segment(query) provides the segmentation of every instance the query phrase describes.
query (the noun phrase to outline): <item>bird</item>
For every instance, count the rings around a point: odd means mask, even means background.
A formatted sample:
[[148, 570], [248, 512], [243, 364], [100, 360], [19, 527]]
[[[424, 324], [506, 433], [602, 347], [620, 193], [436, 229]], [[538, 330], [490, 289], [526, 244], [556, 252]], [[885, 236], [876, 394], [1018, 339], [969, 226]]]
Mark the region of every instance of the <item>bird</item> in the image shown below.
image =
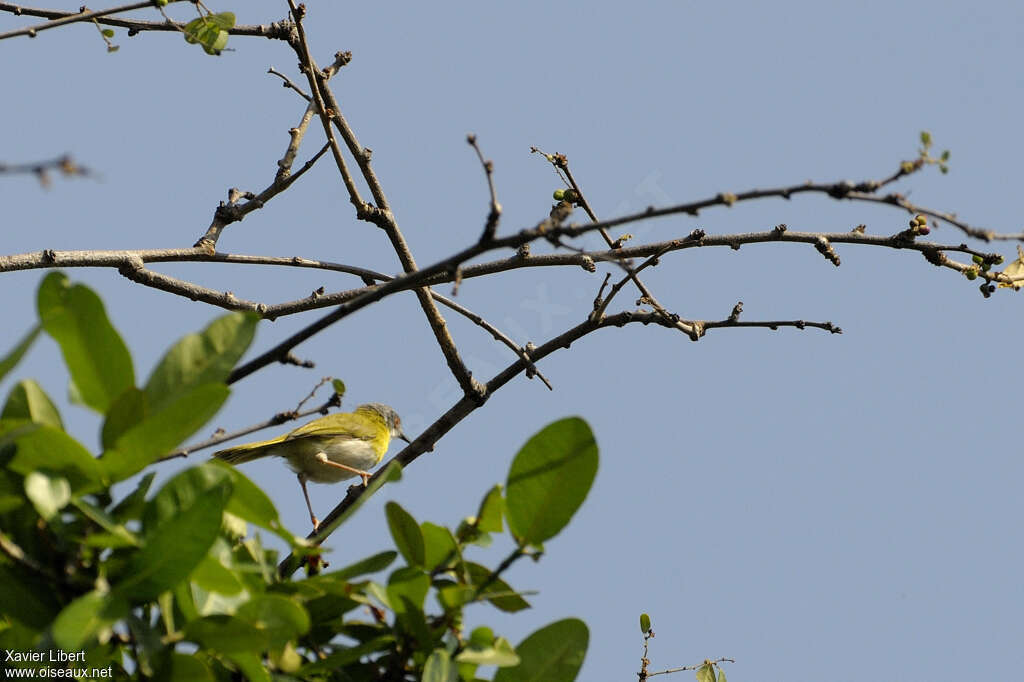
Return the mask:
[[365, 487], [371, 475], [367, 470], [380, 463], [388, 449], [392, 438], [399, 438], [408, 443], [409, 439], [402, 430], [400, 417], [394, 409], [382, 403], [367, 403], [358, 406], [352, 413], [336, 413], [321, 417], [276, 438], [227, 448], [214, 453], [213, 457], [235, 465], [270, 456], [284, 457], [298, 477], [312, 522], [314, 533], [318, 531], [319, 521], [313, 511], [307, 489], [307, 482], [332, 483], [359, 475]]

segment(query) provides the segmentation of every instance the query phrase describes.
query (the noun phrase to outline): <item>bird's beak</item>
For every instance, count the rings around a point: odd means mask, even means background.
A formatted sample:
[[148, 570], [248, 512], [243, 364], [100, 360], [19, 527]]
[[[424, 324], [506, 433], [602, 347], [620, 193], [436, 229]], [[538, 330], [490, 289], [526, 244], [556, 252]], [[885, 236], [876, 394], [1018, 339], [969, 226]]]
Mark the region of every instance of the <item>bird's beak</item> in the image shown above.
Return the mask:
[[403, 433], [405, 432], [399, 432], [398, 437], [399, 438], [407, 443], [411, 444], [411, 440]]

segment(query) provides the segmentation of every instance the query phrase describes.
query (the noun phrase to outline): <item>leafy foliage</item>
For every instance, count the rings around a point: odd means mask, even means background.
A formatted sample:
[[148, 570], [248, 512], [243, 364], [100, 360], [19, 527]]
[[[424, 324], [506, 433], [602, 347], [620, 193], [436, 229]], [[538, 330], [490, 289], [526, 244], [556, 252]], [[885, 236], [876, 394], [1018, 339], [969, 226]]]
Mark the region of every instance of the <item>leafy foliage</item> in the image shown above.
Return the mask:
[[[271, 500], [239, 471], [221, 462], [207, 462], [181, 470], [150, 496], [153, 474], [144, 475], [117, 501], [110, 487], [143, 470], [204, 426], [230, 394], [225, 379], [253, 340], [257, 318], [240, 314], [221, 316], [200, 333], [187, 335], [170, 348], [143, 387], [135, 387], [132, 357], [94, 292], [56, 272], [44, 278], [38, 294], [41, 328], [59, 344], [71, 378], [72, 396], [104, 417], [99, 457], [65, 431], [59, 411], [38, 383], [23, 379], [10, 390], [0, 415], [0, 649], [85, 651], [80, 667], [111, 668], [113, 676], [168, 680], [226, 680], [239, 675], [251, 680], [340, 680], [419, 679], [448, 682], [480, 680], [485, 669], [496, 668], [495, 680], [575, 679], [590, 637], [583, 622], [569, 618], [541, 628], [516, 647], [485, 624], [467, 628], [465, 607], [484, 602], [511, 614], [530, 605], [500, 574], [521, 557], [540, 558], [540, 543], [554, 537], [578, 510], [597, 472], [597, 447], [588, 425], [577, 417], [554, 422], [530, 439], [514, 459], [505, 488], [498, 484], [484, 494], [476, 513], [454, 527], [420, 521], [395, 501], [385, 509], [395, 547], [324, 573], [315, 548], [283, 528]], [[264, 546], [249, 524], [276, 534], [309, 563], [304, 578], [290, 575], [297, 560], [277, 566], [277, 552]], [[514, 549], [493, 568], [466, 557], [489, 546], [507, 525]], [[13, 368], [39, 332], [31, 331], [3, 361], [4, 372]], [[373, 481], [369, 494], [398, 477], [397, 464], [394, 471]], [[332, 527], [342, 525], [359, 506], [354, 504]], [[17, 662], [29, 667], [48, 663]]]

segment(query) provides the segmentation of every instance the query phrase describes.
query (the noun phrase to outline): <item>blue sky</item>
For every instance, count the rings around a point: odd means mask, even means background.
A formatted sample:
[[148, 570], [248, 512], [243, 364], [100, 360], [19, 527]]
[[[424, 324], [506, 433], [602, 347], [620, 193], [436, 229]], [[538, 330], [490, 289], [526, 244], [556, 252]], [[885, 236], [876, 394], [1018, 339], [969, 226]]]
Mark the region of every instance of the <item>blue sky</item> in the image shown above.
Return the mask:
[[[519, 640], [535, 628], [571, 614], [589, 623], [592, 644], [580, 680], [627, 679], [640, 668], [639, 613], [650, 612], [657, 635], [649, 655], [656, 670], [728, 655], [730, 680], [946, 680], [995, 677], [1024, 666], [1019, 491], [1024, 474], [1018, 425], [1023, 294], [1003, 291], [985, 301], [973, 284], [908, 252], [838, 245], [842, 266], [836, 269], [809, 246], [772, 244], [676, 252], [644, 277], [663, 303], [688, 318], [721, 319], [742, 299], [745, 319], [832, 320], [846, 333], [715, 329], [697, 343], [661, 328], [629, 328], [595, 333], [540, 365], [557, 390], [521, 377], [496, 394], [329, 541], [338, 566], [389, 545], [381, 507], [394, 498], [421, 520], [456, 524], [504, 474], [515, 450], [536, 430], [562, 416], [581, 414], [596, 431], [602, 464], [588, 502], [539, 563], [516, 565], [507, 580], [520, 589], [536, 591], [533, 611], [505, 619], [483, 609], [469, 615]], [[545, 217], [558, 179], [529, 147], [566, 153], [591, 203], [602, 217], [756, 187], [885, 176], [915, 153], [920, 129], [953, 153], [948, 176], [930, 169], [895, 187], [913, 200], [996, 230], [1018, 233], [1024, 8], [1017, 3], [823, 2], [741, 3], [477, 3], [396, 6], [308, 1], [310, 42], [322, 65], [338, 50], [353, 50], [355, 60], [332, 82], [346, 116], [367, 147], [418, 262], [428, 264], [478, 238], [487, 210], [485, 181], [464, 135], [473, 131], [494, 166], [506, 233]], [[294, 55], [285, 46], [256, 39], [231, 39], [233, 51], [212, 59], [172, 34], [116, 35], [121, 51], [109, 56], [94, 28], [81, 25], [0, 44], [4, 68], [3, 161], [25, 161], [67, 153], [101, 173], [101, 180], [59, 180], [47, 191], [30, 178], [2, 178], [4, 254], [51, 249], [185, 247], [197, 240], [229, 187], [258, 191], [268, 184], [305, 104], [265, 72], [271, 65], [297, 78]], [[323, 374], [341, 377], [349, 387], [348, 404], [384, 400], [400, 410], [411, 436], [449, 407], [458, 393], [412, 294], [403, 294], [361, 312], [296, 351], [318, 363], [314, 371], [275, 366], [236, 385], [228, 406], [207, 429], [248, 425], [294, 405]], [[219, 246], [227, 252], [320, 258], [396, 272], [400, 266], [379, 231], [355, 220], [335, 171], [323, 162], [286, 194], [227, 230]], [[545, 268], [464, 282], [457, 299], [522, 341], [540, 342], [585, 318], [603, 275]], [[782, 222], [800, 231], [845, 231], [862, 222], [873, 235], [903, 230], [908, 216], [885, 208], [803, 197], [763, 201], [630, 227], [639, 240], [762, 230]], [[144, 378], [169, 343], [221, 312], [130, 283], [111, 270], [77, 270], [69, 274], [100, 291]], [[167, 264], [154, 268], [253, 300], [276, 302], [359, 284], [339, 274], [206, 264]], [[39, 271], [3, 274], [4, 349], [32, 324]], [[463, 356], [481, 379], [512, 361], [509, 351], [463, 319], [447, 317]], [[309, 524], [298, 486], [277, 460], [247, 465], [296, 531]], [[20, 370], [63, 398], [67, 381], [53, 343], [38, 343]], [[240, 23], [267, 23], [285, 15], [282, 2], [215, 0], [212, 10], [235, 10]], [[314, 318], [297, 316], [261, 324], [254, 350], [263, 350]], [[95, 447], [99, 423], [80, 408], [65, 407], [69, 428]], [[323, 515], [344, 492], [343, 487], [312, 486], [313, 503]], [[965, 239], [944, 224], [931, 236], [947, 244]], [[302, 158], [320, 146], [314, 130]], [[476, 558], [497, 564], [501, 548]], [[992, 247], [1012, 259], [1012, 242]], [[3, 15], [0, 31], [22, 25]]]

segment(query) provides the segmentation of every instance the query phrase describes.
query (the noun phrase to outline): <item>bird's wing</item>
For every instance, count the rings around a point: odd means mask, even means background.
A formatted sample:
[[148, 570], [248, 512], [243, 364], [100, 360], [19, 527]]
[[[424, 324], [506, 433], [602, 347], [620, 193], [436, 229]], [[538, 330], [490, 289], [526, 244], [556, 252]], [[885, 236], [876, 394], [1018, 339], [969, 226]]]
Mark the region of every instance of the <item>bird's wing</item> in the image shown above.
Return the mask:
[[294, 430], [287, 435], [287, 440], [310, 437], [349, 438], [371, 441], [379, 436], [378, 429], [372, 422], [368, 423], [366, 419], [350, 413], [337, 413], [317, 419]]

